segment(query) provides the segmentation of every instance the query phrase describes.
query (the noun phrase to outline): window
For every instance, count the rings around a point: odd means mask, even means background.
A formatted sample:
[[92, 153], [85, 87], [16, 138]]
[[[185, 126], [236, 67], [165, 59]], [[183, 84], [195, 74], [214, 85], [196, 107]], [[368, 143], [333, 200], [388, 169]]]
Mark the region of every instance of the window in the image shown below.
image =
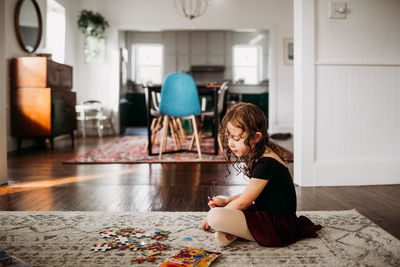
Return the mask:
[[149, 83], [156, 84], [161, 84], [163, 75], [163, 45], [159, 44], [142, 44], [138, 45], [133, 45], [132, 50], [132, 76], [137, 84], [145, 84]]
[[246, 84], [258, 84], [260, 81], [262, 71], [261, 66], [262, 51], [261, 47], [257, 46], [245, 45], [234, 45], [233, 48], [233, 78], [234, 82], [242, 81]]
[[52, 54], [52, 59], [57, 62], [64, 63], [65, 53], [65, 27], [66, 23], [65, 12], [65, 8], [54, 0], [47, 0], [46, 35], [46, 49], [50, 50]]

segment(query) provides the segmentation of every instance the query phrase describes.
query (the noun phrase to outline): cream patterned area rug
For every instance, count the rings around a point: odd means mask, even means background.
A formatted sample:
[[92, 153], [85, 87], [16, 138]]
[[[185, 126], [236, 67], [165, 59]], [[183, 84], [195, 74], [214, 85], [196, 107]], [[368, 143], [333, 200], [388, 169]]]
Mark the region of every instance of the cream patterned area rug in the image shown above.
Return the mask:
[[[142, 255], [147, 251], [129, 249], [121, 250], [117, 248], [103, 252], [90, 250], [95, 243], [99, 244], [115, 237], [101, 237], [99, 233], [108, 229], [139, 228], [145, 232], [144, 236], [139, 235], [135, 237], [139, 242], [154, 243], [153, 239], [145, 234], [154, 233], [158, 230], [171, 232], [165, 240], [161, 239], [160, 244], [169, 245], [172, 249], [163, 251], [158, 255], [160, 259], [153, 262], [143, 262], [139, 266], [156, 266], [169, 256], [184, 248], [194, 248], [223, 253], [211, 266], [396, 266], [400, 266], [400, 241], [389, 234], [353, 209], [349, 211], [318, 211], [298, 212], [298, 215], [306, 215], [315, 223], [324, 226], [319, 232], [319, 237], [302, 240], [287, 247], [281, 248], [273, 248], [261, 247], [254, 242], [237, 240], [228, 247], [222, 248], [216, 244], [212, 233], [201, 230], [199, 225], [206, 213], [202, 212], [152, 212], [146, 213], [124, 212], [25, 212], [0, 211], [0, 249], [34, 266], [132, 266], [131, 259]], [[134, 266], [139, 264], [133, 261]]]

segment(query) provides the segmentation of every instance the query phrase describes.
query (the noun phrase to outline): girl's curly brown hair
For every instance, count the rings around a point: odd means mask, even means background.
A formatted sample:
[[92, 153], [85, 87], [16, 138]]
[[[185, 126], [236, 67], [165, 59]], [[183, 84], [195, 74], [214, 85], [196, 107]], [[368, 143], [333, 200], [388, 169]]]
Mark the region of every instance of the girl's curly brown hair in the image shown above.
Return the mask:
[[[226, 155], [226, 164], [228, 175], [230, 174], [229, 167], [231, 164], [238, 172], [243, 172], [246, 176], [251, 177], [251, 173], [256, 163], [263, 155], [266, 149], [270, 149], [275, 152], [278, 156], [282, 158], [280, 151], [275, 145], [269, 141], [268, 128], [268, 122], [262, 110], [254, 104], [248, 103], [238, 103], [230, 107], [230, 108], [224, 117], [220, 128], [219, 129], [219, 133], [225, 137], [229, 136], [229, 133], [227, 129], [227, 124], [230, 123], [234, 126], [242, 129], [242, 133], [247, 133], [247, 136], [244, 142], [249, 148], [249, 154], [239, 158], [233, 153], [229, 147], [227, 148]], [[256, 131], [261, 133], [261, 139], [256, 143], [250, 142], [255, 136]]]

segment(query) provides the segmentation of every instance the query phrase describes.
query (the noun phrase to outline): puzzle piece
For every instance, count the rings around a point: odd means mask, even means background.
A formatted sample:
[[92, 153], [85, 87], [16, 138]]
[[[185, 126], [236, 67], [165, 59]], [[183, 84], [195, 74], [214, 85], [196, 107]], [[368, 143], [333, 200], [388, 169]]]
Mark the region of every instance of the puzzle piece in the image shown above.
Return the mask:
[[144, 235], [144, 237], [150, 238], [152, 235], [153, 234], [149, 232], [145, 232]]
[[138, 228], [120, 228], [118, 232], [122, 234], [127, 234], [134, 235], [138, 233], [143, 233], [144, 231], [142, 229]]
[[112, 248], [112, 247], [105, 243], [101, 244], [94, 244], [94, 245], [91, 249], [95, 251], [96, 252], [100, 250], [104, 252], [107, 250]]
[[150, 257], [146, 258], [146, 261], [150, 262], [154, 262], [156, 260], [161, 258], [159, 257]]
[[126, 250], [124, 249], [128, 248], [128, 245], [123, 244], [117, 247], [121, 250]]
[[156, 233], [152, 236], [152, 239], [160, 240], [163, 239], [161, 240], [166, 240], [168, 236], [170, 233], [169, 231], [158, 230], [154, 232]]
[[107, 229], [107, 230], [100, 232], [100, 236], [104, 238], [111, 237], [111, 236], [115, 236], [116, 234], [115, 230], [111, 229]]
[[100, 237], [104, 238], [108, 238], [112, 236], [113, 235], [111, 235], [108, 233], [102, 233], [101, 232]]
[[119, 245], [114, 239], [113, 241], [107, 242], [107, 246], [108, 244], [112, 249], [120, 247], [119, 246]]
[[159, 242], [154, 242], [156, 243], [152, 243], [142, 247], [141, 249], [144, 250], [161, 251], [164, 250], [169, 250], [171, 248], [170, 245], [166, 245]]
[[152, 256], [158, 255], [162, 253], [161, 251], [157, 251], [155, 252], [149, 252], [145, 253], [145, 256], [151, 257]]
[[117, 249], [124, 250], [128, 248], [134, 250], [144, 250], [153, 251], [153, 253], [146, 253], [150, 256], [154, 256], [164, 250], [168, 250], [171, 248], [169, 245], [165, 245], [158, 242], [153, 243], [149, 243], [142, 241], [140, 242], [134, 238], [151, 238], [157, 240], [165, 240], [168, 236], [170, 232], [158, 229], [154, 232], [148, 231], [143, 231], [142, 229], [136, 228], [126, 227], [128, 228], [114, 229], [107, 229], [98, 233], [103, 238], [109, 238], [114, 237], [112, 241], [106, 242], [100, 245], [96, 244], [91, 248], [94, 251], [105, 251], [111, 249]]
[[129, 243], [130, 239], [126, 236], [122, 235], [119, 235], [116, 237], [115, 238], [117, 242], [117, 243], [124, 244], [124, 245]]
[[139, 257], [131, 259], [132, 262], [136, 261], [138, 263], [143, 263], [144, 261], [153, 262], [156, 260], [160, 259], [160, 257], [149, 256], [147, 257]]

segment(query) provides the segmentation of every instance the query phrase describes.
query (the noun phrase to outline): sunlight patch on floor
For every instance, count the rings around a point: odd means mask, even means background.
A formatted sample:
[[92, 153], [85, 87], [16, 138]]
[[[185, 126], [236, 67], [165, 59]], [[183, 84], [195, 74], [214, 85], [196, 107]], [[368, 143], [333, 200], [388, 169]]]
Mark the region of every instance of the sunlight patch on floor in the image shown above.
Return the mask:
[[22, 192], [39, 188], [45, 188], [57, 186], [67, 184], [87, 181], [90, 180], [108, 177], [116, 175], [126, 174], [135, 172], [137, 168], [129, 168], [124, 170], [95, 174], [91, 174], [76, 176], [62, 178], [51, 180], [52, 179], [29, 182], [24, 182], [10, 185], [0, 189], [0, 196], [10, 194]]

